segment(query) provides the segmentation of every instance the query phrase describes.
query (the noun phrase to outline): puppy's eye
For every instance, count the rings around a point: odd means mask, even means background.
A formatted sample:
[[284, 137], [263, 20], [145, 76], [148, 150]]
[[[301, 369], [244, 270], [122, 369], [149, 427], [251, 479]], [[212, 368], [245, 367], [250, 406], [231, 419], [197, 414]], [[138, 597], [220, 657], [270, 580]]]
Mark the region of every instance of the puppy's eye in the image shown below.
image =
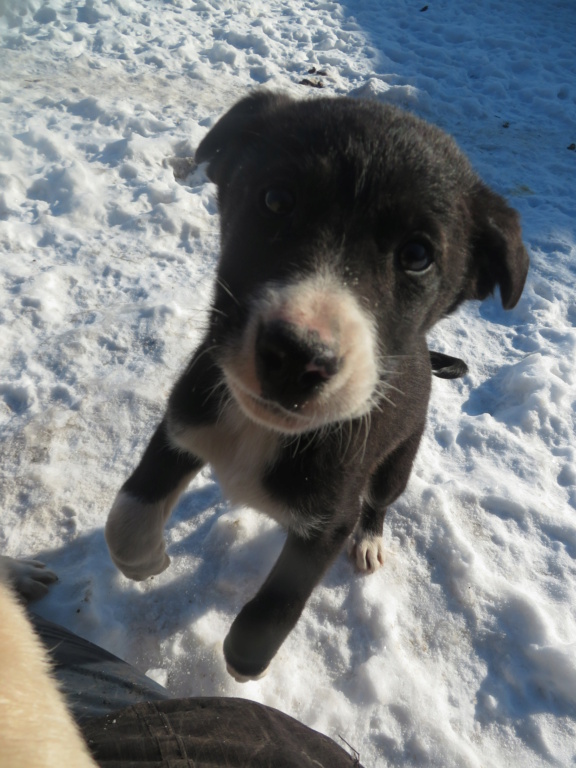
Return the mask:
[[419, 241], [413, 241], [405, 244], [398, 253], [398, 262], [401, 269], [408, 272], [423, 272], [433, 263], [434, 259], [432, 248], [429, 244]]
[[272, 187], [264, 190], [262, 200], [266, 212], [271, 213], [277, 216], [287, 216], [294, 210], [295, 204], [294, 194], [289, 189], [282, 187]]

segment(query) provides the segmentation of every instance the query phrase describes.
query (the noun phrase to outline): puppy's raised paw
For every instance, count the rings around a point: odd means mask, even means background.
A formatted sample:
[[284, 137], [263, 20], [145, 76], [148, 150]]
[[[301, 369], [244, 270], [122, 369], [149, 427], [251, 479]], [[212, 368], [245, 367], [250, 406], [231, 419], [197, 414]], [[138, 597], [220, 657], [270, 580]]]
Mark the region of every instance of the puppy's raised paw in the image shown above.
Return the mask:
[[162, 503], [145, 504], [122, 490], [117, 496], [107, 520], [105, 534], [111, 557], [118, 569], [129, 579], [140, 581], [163, 572], [170, 565], [170, 559], [165, 550], [165, 542], [162, 534], [164, 520], [166, 515]]
[[385, 556], [384, 546], [382, 537], [373, 535], [364, 534], [358, 539], [353, 539], [350, 551], [350, 556], [359, 571], [368, 574], [373, 573], [379, 569], [384, 564]]
[[143, 581], [154, 576], [158, 575], [168, 568], [171, 562], [170, 556], [163, 552], [158, 558], [133, 566], [121, 563], [117, 559], [113, 558], [114, 562], [123, 575], [134, 581]]

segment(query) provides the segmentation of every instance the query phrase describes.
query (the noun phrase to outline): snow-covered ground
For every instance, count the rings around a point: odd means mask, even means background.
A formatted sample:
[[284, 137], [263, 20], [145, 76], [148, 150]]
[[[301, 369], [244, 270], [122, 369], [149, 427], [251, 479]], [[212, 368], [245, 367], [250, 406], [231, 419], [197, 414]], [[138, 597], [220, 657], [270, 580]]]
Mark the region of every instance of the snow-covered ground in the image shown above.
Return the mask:
[[[576, 8], [571, 0], [511, 2], [427, 0], [171, 0], [0, 0], [0, 297], [1, 553], [40, 555], [62, 579], [37, 610], [126, 659], [179, 695], [241, 695], [276, 707], [356, 749], [367, 766], [568, 766], [576, 763], [576, 165]], [[262, 582], [283, 541], [278, 527], [250, 510], [228, 509], [209, 470], [196, 480], [179, 505], [167, 534], [173, 566], [159, 577], [139, 585], [122, 578], [109, 561], [102, 529], [113, 496], [137, 460], [161, 413], [171, 384], [201, 335], [219, 243], [215, 191], [200, 170], [180, 181], [173, 172], [225, 109], [255, 86], [283, 89], [303, 97], [352, 93], [404, 105], [453, 133], [485, 180], [520, 210], [533, 268], [517, 308], [504, 313], [496, 299], [465, 307], [433, 332], [431, 346], [467, 359], [471, 375], [455, 382], [435, 381], [427, 430], [408, 490], [389, 512], [385, 535], [389, 558], [380, 573], [358, 576], [344, 554], [330, 571], [262, 681], [238, 685], [225, 671], [220, 645], [235, 614]], [[324, 86], [322, 91], [298, 83], [304, 78]]]

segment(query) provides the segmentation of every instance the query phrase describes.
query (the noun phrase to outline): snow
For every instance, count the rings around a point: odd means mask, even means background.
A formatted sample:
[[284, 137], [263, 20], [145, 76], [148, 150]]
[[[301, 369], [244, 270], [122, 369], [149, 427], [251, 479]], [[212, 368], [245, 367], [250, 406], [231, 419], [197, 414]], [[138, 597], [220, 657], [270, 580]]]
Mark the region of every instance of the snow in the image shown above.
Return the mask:
[[[497, 3], [402, 0], [398, 2], [310, 0], [81, 0], [0, 0], [0, 426], [2, 439], [0, 552], [40, 556], [61, 578], [37, 611], [111, 650], [167, 686], [174, 695], [242, 695], [278, 708], [357, 750], [364, 766], [569, 766], [576, 761], [576, 320], [575, 151], [576, 73], [574, 67], [576, 16], [571, 1]], [[205, 470], [183, 497], [166, 535], [173, 566], [160, 576], [138, 585], [123, 578], [109, 561], [102, 530], [112, 499], [138, 458], [162, 412], [170, 385], [201, 337], [219, 243], [215, 191], [200, 169], [186, 176], [188, 159], [207, 130], [232, 103], [256, 86], [278, 88], [307, 99], [320, 93], [362, 95], [405, 106], [453, 133], [484, 179], [519, 209], [533, 266], [517, 308], [504, 313], [497, 298], [465, 307], [431, 333], [431, 347], [465, 358], [471, 375], [455, 382], [435, 381], [427, 430], [408, 489], [389, 512], [385, 530], [387, 562], [375, 576], [359, 576], [343, 553], [326, 577], [262, 681], [240, 685], [225, 672], [220, 645], [236, 613], [264, 579], [282, 544], [282, 531], [252, 510], [228, 509], [210, 472]], [[323, 91], [299, 84], [303, 78], [324, 84]]]

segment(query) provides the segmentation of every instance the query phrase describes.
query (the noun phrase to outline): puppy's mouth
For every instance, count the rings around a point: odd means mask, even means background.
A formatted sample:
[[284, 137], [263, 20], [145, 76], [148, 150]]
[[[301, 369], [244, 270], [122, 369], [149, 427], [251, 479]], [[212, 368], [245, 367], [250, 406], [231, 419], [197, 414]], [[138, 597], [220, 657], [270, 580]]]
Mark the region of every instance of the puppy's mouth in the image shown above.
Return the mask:
[[296, 411], [305, 408], [306, 404], [295, 405], [293, 410], [289, 410], [275, 401], [269, 400], [247, 389], [244, 385], [228, 372], [225, 371], [225, 375], [227, 386], [231, 394], [246, 416], [257, 423], [270, 429], [284, 433], [298, 434], [314, 428], [314, 417]]

